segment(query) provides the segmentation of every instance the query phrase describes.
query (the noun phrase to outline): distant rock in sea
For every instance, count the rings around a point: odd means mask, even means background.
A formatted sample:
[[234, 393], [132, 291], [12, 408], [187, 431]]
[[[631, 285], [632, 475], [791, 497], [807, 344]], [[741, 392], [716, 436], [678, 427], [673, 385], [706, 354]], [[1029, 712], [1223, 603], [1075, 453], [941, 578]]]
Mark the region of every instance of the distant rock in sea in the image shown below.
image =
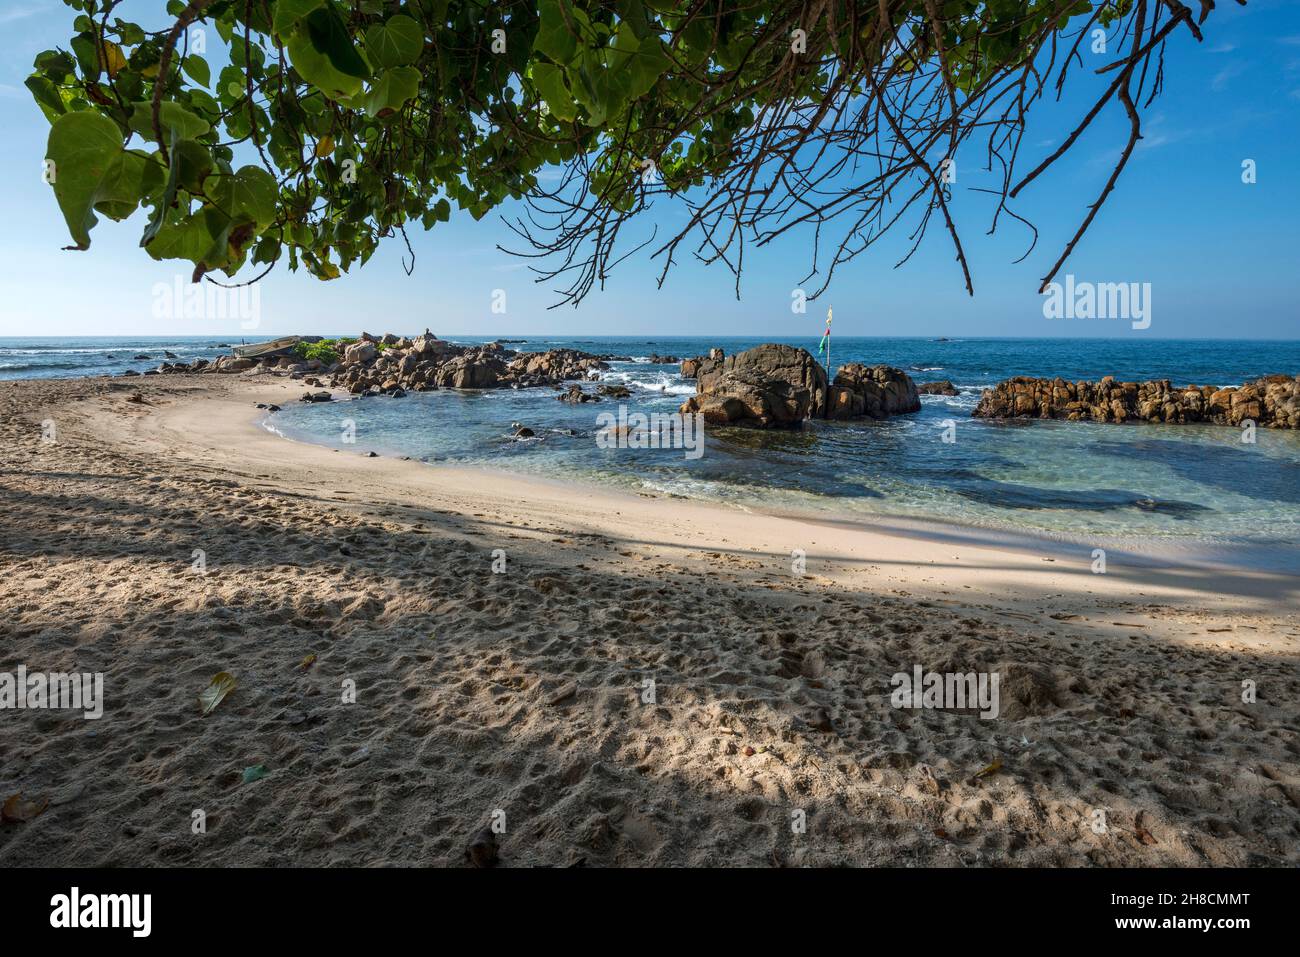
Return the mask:
[[922, 394], [948, 396], [957, 396], [959, 392], [948, 379], [939, 381], [922, 383], [917, 386], [918, 393]]

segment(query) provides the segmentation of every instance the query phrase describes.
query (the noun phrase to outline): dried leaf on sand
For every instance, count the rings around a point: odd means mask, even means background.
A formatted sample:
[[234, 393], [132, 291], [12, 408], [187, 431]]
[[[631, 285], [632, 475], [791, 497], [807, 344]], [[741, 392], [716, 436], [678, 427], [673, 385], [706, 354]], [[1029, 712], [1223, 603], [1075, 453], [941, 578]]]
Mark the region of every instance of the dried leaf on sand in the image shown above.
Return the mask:
[[9, 797], [0, 808], [0, 819], [6, 822], [26, 822], [42, 814], [47, 808], [49, 804], [48, 798], [25, 799], [20, 792]]
[[202, 715], [206, 715], [216, 708], [220, 703], [236, 686], [236, 679], [227, 672], [223, 671], [214, 676], [209, 685], [199, 696], [199, 700]]

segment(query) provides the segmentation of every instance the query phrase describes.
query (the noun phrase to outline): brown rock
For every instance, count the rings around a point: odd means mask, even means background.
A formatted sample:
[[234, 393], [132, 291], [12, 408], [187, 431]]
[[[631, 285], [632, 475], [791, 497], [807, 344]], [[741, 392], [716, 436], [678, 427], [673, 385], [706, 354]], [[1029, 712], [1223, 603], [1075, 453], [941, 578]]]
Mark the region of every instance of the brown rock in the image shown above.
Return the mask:
[[813, 356], [803, 349], [781, 344], [765, 344], [724, 359], [706, 370], [701, 369], [697, 380], [699, 393], [680, 406], [682, 413], [702, 413], [707, 422], [758, 427], [797, 427], [805, 419], [822, 416], [826, 406], [828, 389], [825, 372]]

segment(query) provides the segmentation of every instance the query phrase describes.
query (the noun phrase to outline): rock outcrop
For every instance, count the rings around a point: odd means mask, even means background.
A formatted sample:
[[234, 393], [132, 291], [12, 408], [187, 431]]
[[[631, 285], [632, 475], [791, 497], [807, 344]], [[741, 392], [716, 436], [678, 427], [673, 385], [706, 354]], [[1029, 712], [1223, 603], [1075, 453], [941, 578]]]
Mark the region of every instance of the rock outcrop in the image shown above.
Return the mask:
[[1202, 422], [1235, 426], [1248, 419], [1263, 427], [1300, 429], [1300, 377], [1273, 374], [1238, 387], [1174, 386], [1166, 379], [1141, 382], [1120, 382], [1110, 375], [1097, 382], [1018, 377], [998, 383], [993, 389], [985, 390], [972, 416], [982, 418], [1046, 418], [1072, 421], [1180, 423]]
[[682, 413], [700, 413], [708, 423], [743, 425], [757, 427], [794, 427], [807, 418], [820, 417], [825, 407], [828, 389], [825, 371], [806, 350], [782, 344], [765, 344], [725, 359], [706, 370], [701, 370], [697, 378], [698, 393], [681, 406]]
[[[516, 388], [556, 386], [566, 381], [592, 379], [609, 366], [600, 357], [572, 349], [556, 349], [541, 353], [519, 353], [497, 343], [475, 346], [456, 346], [427, 332], [412, 339], [388, 333], [379, 338], [364, 331], [356, 340], [340, 346], [343, 354], [329, 366], [319, 358], [305, 360], [296, 355], [270, 355], [258, 358], [221, 356], [213, 360], [199, 359], [190, 364], [166, 362], [145, 374], [232, 373], [286, 375], [293, 380], [317, 374], [328, 378], [330, 386], [358, 395], [404, 395], [408, 392], [443, 388], [466, 389]], [[308, 378], [306, 385], [321, 384]]]
[[900, 370], [883, 364], [869, 367], [856, 363], [841, 366], [837, 373], [831, 391], [831, 403], [828, 417], [838, 419], [858, 418], [864, 416], [879, 420], [895, 415], [920, 411], [921, 405], [916, 385], [908, 375]]
[[696, 374], [698, 393], [681, 406], [682, 413], [701, 413], [709, 423], [758, 427], [796, 427], [806, 419], [826, 417], [840, 419], [868, 416], [881, 419], [891, 415], [919, 411], [921, 403], [912, 379], [900, 370], [884, 365], [869, 367], [851, 363], [840, 368], [833, 384], [828, 384], [824, 369], [807, 350], [782, 344], [765, 344], [724, 359], [720, 350], [683, 363], [683, 375]]
[[465, 389], [520, 388], [556, 385], [567, 380], [592, 378], [596, 371], [607, 368], [606, 364], [595, 356], [572, 349], [560, 349], [539, 353], [518, 353], [497, 343], [468, 347], [456, 346], [426, 334], [411, 340], [399, 340], [378, 352], [367, 362], [343, 362], [334, 375], [333, 384], [356, 394], [394, 394], [394, 390], [425, 391], [441, 388]]

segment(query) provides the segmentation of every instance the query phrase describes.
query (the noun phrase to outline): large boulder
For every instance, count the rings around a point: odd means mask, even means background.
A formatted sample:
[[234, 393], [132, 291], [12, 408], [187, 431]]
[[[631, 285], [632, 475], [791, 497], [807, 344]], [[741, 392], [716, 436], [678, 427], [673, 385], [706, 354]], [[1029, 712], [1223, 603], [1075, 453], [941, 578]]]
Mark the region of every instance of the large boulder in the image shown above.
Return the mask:
[[494, 357], [471, 354], [464, 354], [452, 358], [437, 368], [434, 380], [439, 387], [461, 389], [484, 389], [494, 387], [507, 371], [506, 363]]
[[354, 365], [363, 364], [373, 361], [378, 354], [377, 346], [371, 341], [364, 339], [348, 346], [345, 350], [343, 358], [343, 365]]
[[699, 372], [697, 380], [698, 392], [681, 406], [681, 413], [703, 415], [706, 422], [757, 427], [797, 427], [805, 419], [820, 417], [826, 408], [828, 389], [826, 373], [814, 357], [804, 349], [782, 344], [765, 344], [724, 359]]
[[831, 392], [830, 418], [843, 419], [867, 416], [874, 419], [884, 419], [894, 415], [920, 411], [921, 405], [916, 385], [910, 376], [898, 369], [883, 364], [869, 367], [858, 363], [850, 363], [841, 367], [836, 375]]
[[442, 355], [450, 351], [452, 347], [449, 343], [427, 333], [412, 340], [410, 347], [410, 353], [423, 358], [430, 358]]

